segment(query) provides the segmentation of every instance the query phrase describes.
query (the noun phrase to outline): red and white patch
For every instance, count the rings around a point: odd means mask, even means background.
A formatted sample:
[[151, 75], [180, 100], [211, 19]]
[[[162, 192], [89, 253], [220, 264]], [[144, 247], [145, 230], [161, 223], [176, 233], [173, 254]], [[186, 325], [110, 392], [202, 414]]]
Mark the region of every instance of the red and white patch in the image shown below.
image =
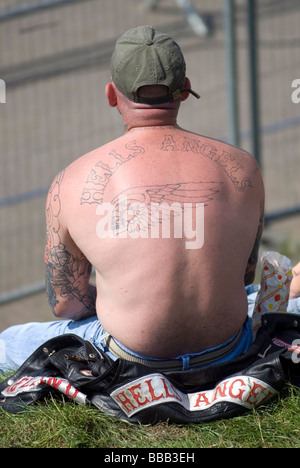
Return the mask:
[[85, 404], [86, 400], [86, 395], [80, 392], [65, 379], [60, 378], [48, 377], [26, 377], [26, 376], [13, 383], [7, 387], [1, 392], [4, 397], [13, 397], [18, 395], [24, 393], [32, 392], [40, 390], [43, 386], [48, 385], [58, 390], [65, 395], [70, 398], [81, 404]]
[[261, 380], [248, 376], [237, 376], [226, 379], [219, 383], [215, 388], [199, 392], [185, 394], [172, 385], [168, 379], [160, 374], [152, 374], [138, 379], [115, 390], [110, 395], [128, 417], [132, 416], [143, 409], [151, 407], [158, 404], [172, 402], [180, 405], [191, 412], [205, 410], [218, 403], [223, 402], [235, 403], [249, 409], [257, 407], [272, 396], [278, 392]]

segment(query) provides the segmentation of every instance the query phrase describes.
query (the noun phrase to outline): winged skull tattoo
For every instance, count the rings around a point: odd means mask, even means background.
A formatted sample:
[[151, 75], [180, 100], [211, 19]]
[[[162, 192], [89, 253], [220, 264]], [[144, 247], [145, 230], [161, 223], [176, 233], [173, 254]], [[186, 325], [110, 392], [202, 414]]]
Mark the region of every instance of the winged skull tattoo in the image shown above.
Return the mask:
[[134, 187], [123, 191], [112, 200], [112, 204], [114, 207], [112, 215], [112, 228], [116, 236], [123, 232], [133, 233], [137, 231], [148, 231], [152, 227], [161, 223], [165, 220], [170, 220], [170, 212], [172, 211], [174, 218], [182, 215], [182, 210], [192, 210], [193, 206], [200, 204], [207, 206], [220, 191], [222, 182], [203, 182], [185, 182], [172, 184], [156, 185]]

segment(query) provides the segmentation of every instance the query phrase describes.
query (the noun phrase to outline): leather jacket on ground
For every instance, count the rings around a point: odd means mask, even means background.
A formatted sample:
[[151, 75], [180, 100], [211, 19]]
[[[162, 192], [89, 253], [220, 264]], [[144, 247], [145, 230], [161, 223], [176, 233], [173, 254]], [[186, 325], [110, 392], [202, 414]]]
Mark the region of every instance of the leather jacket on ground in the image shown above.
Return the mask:
[[0, 407], [9, 412], [18, 412], [38, 401], [43, 401], [49, 396], [73, 400], [81, 404], [91, 405], [116, 418], [130, 422], [146, 424], [167, 421], [171, 423], [198, 423], [237, 416], [258, 407], [282, 390], [288, 382], [300, 388], [300, 316], [289, 314], [267, 314], [262, 317], [262, 325], [253, 344], [247, 353], [233, 360], [201, 368], [184, 371], [175, 371], [161, 372], [139, 364], [120, 359], [113, 361], [104, 353], [89, 342], [71, 334], [59, 336], [48, 341], [38, 348], [15, 373], [0, 384]]

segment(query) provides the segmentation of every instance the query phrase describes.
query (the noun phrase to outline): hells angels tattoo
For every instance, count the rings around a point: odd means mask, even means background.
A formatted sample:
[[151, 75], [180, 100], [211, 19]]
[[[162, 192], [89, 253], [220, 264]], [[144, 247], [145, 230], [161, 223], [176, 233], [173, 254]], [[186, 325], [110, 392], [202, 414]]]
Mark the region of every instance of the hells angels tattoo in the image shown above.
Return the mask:
[[107, 184], [114, 173], [120, 166], [134, 158], [144, 153], [145, 151], [143, 147], [137, 145], [135, 140], [125, 145], [125, 150], [123, 154], [118, 153], [114, 150], [110, 152], [106, 161], [100, 160], [91, 170], [86, 180], [86, 182], [81, 195], [81, 204], [101, 204], [103, 201], [104, 192], [106, 188]]

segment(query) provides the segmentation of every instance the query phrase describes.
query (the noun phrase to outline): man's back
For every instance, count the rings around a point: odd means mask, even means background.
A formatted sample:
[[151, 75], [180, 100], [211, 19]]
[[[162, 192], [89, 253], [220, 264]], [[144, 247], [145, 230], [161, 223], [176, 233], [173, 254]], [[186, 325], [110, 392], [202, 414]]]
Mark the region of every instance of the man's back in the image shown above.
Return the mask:
[[155, 358], [168, 358], [187, 353], [195, 353], [220, 344], [232, 337], [242, 327], [247, 315], [247, 303], [244, 280], [248, 262], [254, 246], [263, 208], [263, 186], [257, 165], [250, 155], [224, 143], [182, 130], [177, 125], [134, 128], [120, 138], [82, 157], [66, 169], [60, 189], [61, 208], [60, 222], [66, 226], [72, 239], [96, 270], [97, 294], [96, 308], [100, 322], [111, 335], [133, 351]]

